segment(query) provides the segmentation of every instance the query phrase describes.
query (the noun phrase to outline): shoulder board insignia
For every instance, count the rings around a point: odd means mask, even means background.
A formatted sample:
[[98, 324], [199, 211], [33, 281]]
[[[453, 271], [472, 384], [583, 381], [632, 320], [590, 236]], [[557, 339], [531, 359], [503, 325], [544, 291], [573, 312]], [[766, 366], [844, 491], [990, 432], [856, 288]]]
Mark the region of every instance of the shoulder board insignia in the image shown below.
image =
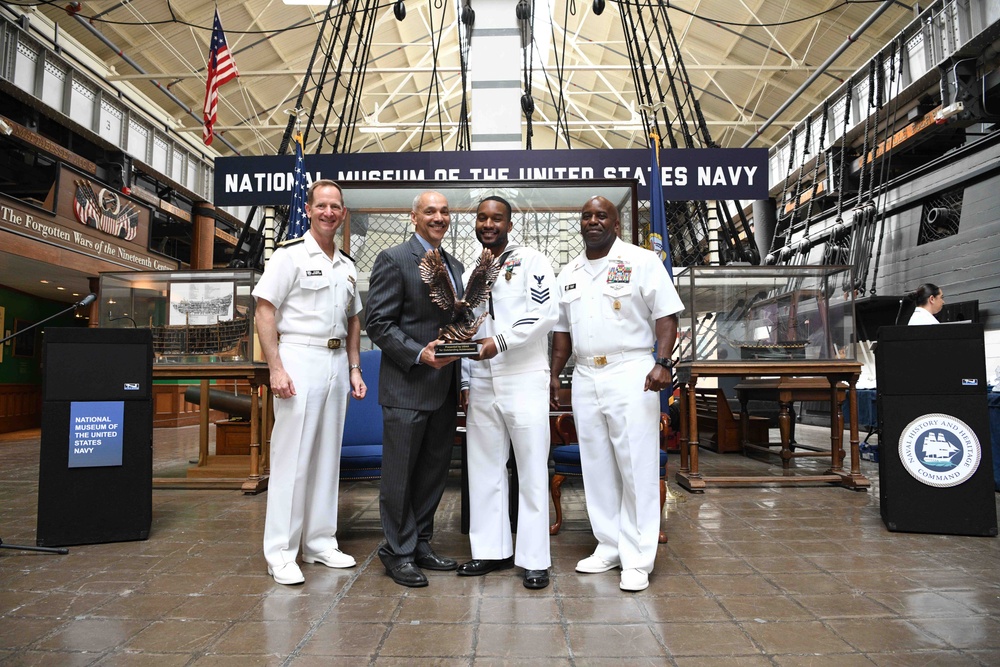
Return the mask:
[[301, 236], [290, 240], [286, 240], [279, 243], [279, 247], [288, 247], [300, 243], [304, 241], [304, 236]]
[[342, 249], [338, 249], [341, 255], [342, 255], [353, 263], [355, 260], [349, 254], [345, 253]]

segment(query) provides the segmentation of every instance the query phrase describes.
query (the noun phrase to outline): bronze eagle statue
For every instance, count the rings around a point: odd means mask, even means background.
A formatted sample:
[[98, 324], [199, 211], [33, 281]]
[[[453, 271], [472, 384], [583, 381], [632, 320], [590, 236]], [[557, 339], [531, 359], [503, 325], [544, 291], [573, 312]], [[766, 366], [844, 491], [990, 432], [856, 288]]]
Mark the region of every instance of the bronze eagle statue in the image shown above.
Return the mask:
[[500, 266], [489, 249], [484, 249], [473, 270], [466, 285], [463, 299], [458, 299], [454, 288], [448, 276], [448, 270], [438, 250], [428, 251], [420, 263], [420, 278], [428, 285], [432, 301], [452, 317], [452, 323], [440, 328], [439, 338], [447, 342], [465, 342], [470, 341], [489, 312], [485, 312], [477, 318], [473, 311], [488, 299], [492, 287], [500, 271]]

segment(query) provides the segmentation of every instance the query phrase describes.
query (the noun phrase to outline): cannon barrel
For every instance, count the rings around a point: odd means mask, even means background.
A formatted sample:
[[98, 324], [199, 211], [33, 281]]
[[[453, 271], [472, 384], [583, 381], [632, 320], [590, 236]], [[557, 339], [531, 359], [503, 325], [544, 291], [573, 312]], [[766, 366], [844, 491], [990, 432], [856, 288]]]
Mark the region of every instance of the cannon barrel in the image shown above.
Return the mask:
[[[249, 418], [251, 413], [251, 397], [247, 395], [238, 395], [223, 390], [209, 389], [209, 404], [213, 410], [218, 410], [237, 417]], [[184, 400], [191, 403], [200, 404], [201, 400], [201, 386], [193, 385], [187, 388], [184, 393]]]

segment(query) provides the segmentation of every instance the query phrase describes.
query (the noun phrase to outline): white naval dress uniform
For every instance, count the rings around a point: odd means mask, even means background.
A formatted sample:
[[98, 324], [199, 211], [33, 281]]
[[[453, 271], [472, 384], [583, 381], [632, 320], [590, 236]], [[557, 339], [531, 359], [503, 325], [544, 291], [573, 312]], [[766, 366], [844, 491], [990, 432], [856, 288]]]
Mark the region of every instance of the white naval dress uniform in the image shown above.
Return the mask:
[[[357, 284], [357, 272], [352, 260], [337, 249], [332, 260], [321, 249], [309, 232], [276, 250], [252, 294], [275, 305], [280, 358], [295, 387], [296, 396], [274, 400], [275, 416], [271, 439], [270, 473], [264, 533], [264, 555], [269, 566], [276, 567], [295, 561], [301, 543], [304, 554], [319, 554], [339, 546], [336, 538], [341, 444], [350, 385], [346, 344], [348, 318], [361, 312], [361, 302]], [[340, 339], [339, 349], [330, 349], [330, 339]]]
[[931, 325], [940, 324], [939, 320], [931, 313], [927, 309], [917, 306], [908, 321], [907, 325]]
[[[492, 291], [493, 318], [486, 317], [475, 338], [493, 337], [499, 354], [486, 361], [463, 360], [463, 388], [469, 388], [467, 424], [467, 452], [470, 482], [470, 541], [473, 559], [500, 560], [514, 555], [514, 564], [527, 570], [542, 570], [551, 567], [549, 538], [548, 461], [550, 442], [548, 398], [549, 371], [547, 335], [558, 318], [555, 276], [548, 259], [538, 251], [511, 243]], [[515, 552], [510, 526], [507, 463], [512, 443], [519, 483], [517, 540]], [[489, 307], [487, 303], [477, 309], [477, 316]], [[471, 268], [462, 281], [467, 281]]]
[[570, 333], [575, 361], [572, 389], [572, 406], [579, 442], [587, 510], [598, 545], [594, 553], [607, 562], [620, 562], [623, 570], [636, 568], [648, 573], [653, 569], [660, 524], [658, 471], [659, 465], [659, 394], [643, 390], [645, 379], [654, 364], [651, 352], [655, 342], [655, 320], [681, 311], [684, 307], [657, 254], [616, 239], [606, 257], [589, 261], [583, 253], [564, 268], [558, 279], [560, 294], [560, 318], [554, 330]]

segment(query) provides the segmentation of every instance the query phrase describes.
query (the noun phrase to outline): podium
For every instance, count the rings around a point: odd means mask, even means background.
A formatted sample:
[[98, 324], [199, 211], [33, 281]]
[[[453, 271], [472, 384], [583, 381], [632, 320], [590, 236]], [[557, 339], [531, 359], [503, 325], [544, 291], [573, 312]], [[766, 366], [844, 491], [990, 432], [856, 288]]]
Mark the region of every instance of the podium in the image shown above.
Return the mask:
[[880, 429], [880, 507], [882, 519], [890, 531], [986, 536], [998, 535], [986, 394], [985, 353], [982, 324], [967, 323], [924, 326], [896, 326], [880, 328], [875, 353], [878, 384], [877, 407]]
[[38, 546], [59, 546], [148, 539], [152, 513], [152, 338], [148, 329], [46, 328], [42, 356], [43, 396], [36, 541]]

